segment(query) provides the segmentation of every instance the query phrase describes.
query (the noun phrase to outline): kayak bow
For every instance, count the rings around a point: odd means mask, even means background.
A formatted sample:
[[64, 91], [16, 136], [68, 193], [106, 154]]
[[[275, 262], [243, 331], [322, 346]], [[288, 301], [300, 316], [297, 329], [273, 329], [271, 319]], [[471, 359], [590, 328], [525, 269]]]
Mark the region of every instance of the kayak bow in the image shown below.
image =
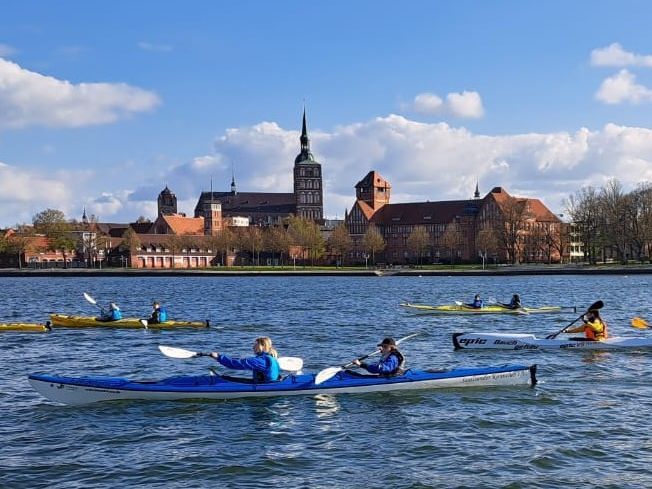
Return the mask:
[[503, 366], [462, 368], [424, 371], [409, 370], [401, 376], [387, 377], [357, 374], [350, 371], [343, 371], [318, 386], [314, 384], [315, 374], [290, 375], [277, 382], [255, 384], [248, 379], [212, 375], [172, 377], [157, 381], [136, 381], [113, 377], [70, 377], [42, 374], [29, 375], [29, 381], [33, 388], [49, 400], [65, 404], [84, 404], [103, 401], [136, 399], [145, 400], [170, 400], [199, 399], [218, 400], [240, 398], [327, 394], [382, 392], [421, 389], [497, 386], [506, 385], [534, 385], [536, 381], [536, 365], [501, 365]]
[[38, 323], [0, 323], [0, 332], [48, 332], [52, 329], [48, 320], [48, 322], [44, 324]]

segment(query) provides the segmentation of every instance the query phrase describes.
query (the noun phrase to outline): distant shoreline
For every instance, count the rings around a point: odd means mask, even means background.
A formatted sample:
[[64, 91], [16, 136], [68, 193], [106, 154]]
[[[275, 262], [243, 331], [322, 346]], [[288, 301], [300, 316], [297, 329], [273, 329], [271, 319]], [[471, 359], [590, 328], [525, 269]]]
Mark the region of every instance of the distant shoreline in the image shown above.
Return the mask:
[[185, 276], [208, 277], [233, 277], [237, 276], [250, 277], [254, 276], [275, 277], [336, 276], [345, 277], [376, 276], [380, 277], [391, 276], [413, 277], [426, 276], [510, 276], [533, 275], [625, 275], [652, 274], [652, 265], [643, 265], [621, 266], [607, 265], [603, 266], [573, 265], [561, 266], [518, 265], [484, 269], [444, 269], [438, 270], [401, 268], [356, 270], [313, 270], [307, 269], [259, 270], [173, 269], [154, 270], [150, 269], [85, 269], [81, 268], [65, 269], [0, 269], [0, 277], [177, 277]]

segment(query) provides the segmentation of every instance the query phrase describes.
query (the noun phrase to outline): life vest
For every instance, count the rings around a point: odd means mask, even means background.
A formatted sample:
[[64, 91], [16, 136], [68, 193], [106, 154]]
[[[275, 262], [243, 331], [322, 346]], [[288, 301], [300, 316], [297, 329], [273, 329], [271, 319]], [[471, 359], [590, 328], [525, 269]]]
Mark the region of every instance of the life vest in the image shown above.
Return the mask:
[[388, 377], [393, 376], [401, 375], [404, 373], [405, 359], [402, 353], [397, 349], [393, 349], [389, 356], [393, 355], [397, 357], [398, 361], [398, 366], [394, 371], [383, 374], [383, 375]]
[[[599, 341], [600, 340], [604, 340], [608, 338], [607, 327], [605, 323], [600, 320], [597, 320], [592, 322], [586, 323], [584, 327], [584, 331], [585, 337], [589, 340]], [[596, 332], [590, 325], [596, 326], [598, 324], [602, 326], [602, 332]]]
[[161, 306], [158, 310], [158, 321], [161, 323], [166, 322], [168, 319], [168, 314], [166, 308], [162, 307]]
[[266, 382], [274, 382], [278, 380], [280, 376], [280, 367], [276, 358], [268, 353], [264, 352], [260, 354], [264, 357], [267, 367], [265, 372], [258, 371], [254, 371], [253, 374], [254, 381], [263, 383]]
[[122, 314], [120, 310], [118, 309], [112, 309], [110, 313], [111, 320], [115, 321], [116, 320], [121, 320], [122, 318]]

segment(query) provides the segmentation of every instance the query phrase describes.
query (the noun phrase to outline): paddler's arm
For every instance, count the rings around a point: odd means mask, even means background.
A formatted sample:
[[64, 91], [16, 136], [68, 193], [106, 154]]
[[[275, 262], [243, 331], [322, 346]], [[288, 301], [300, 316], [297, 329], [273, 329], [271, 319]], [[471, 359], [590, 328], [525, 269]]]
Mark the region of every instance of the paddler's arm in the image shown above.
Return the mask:
[[578, 333], [583, 332], [585, 327], [584, 325], [581, 325], [570, 329], [566, 329], [565, 332], [572, 333]]

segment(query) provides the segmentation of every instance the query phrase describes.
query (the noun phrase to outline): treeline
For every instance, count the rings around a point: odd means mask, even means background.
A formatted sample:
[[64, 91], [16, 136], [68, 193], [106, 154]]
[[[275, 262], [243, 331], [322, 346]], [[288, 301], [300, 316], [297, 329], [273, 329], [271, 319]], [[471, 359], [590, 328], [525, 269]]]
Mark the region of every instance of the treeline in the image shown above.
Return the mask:
[[652, 258], [652, 184], [648, 182], [640, 183], [632, 192], [625, 192], [617, 179], [611, 179], [604, 187], [596, 188], [590, 186], [582, 188], [564, 203], [572, 224], [571, 232], [576, 234], [570, 238], [582, 243], [585, 260], [593, 264], [612, 258], [626, 264], [628, 260], [646, 261]]

